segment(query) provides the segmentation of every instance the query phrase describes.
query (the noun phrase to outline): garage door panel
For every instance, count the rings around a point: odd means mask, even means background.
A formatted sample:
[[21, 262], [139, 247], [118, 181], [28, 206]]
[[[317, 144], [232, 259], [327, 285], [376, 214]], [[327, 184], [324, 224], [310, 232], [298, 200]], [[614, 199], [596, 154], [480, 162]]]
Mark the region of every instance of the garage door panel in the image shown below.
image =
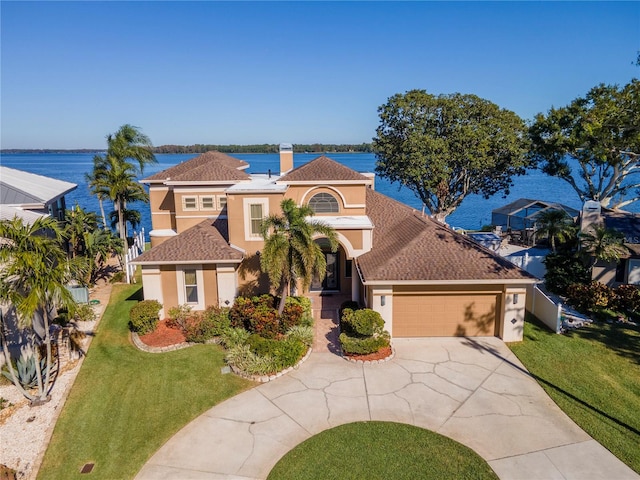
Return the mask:
[[499, 294], [478, 294], [474, 295], [458, 294], [450, 295], [400, 295], [394, 296], [393, 311], [393, 337], [446, 336], [493, 336], [495, 332]]

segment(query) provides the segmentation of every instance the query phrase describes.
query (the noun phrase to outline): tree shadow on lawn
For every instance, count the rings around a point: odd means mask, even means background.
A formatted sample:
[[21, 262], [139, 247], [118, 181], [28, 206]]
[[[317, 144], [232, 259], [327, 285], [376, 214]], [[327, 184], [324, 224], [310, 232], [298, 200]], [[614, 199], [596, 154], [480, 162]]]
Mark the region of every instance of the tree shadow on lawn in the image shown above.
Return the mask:
[[530, 372], [529, 371], [506, 358], [496, 349], [479, 342], [472, 337], [465, 338], [465, 344], [475, 349], [488, 352], [526, 375], [531, 377], [541, 384], [543, 384], [569, 399], [575, 402], [584, 408], [607, 419], [631, 433], [640, 436], [640, 430], [616, 418], [592, 405], [564, 389], [558, 386], [546, 379]]
[[576, 337], [600, 343], [608, 349], [625, 358], [629, 359], [635, 363], [640, 365], [640, 326], [623, 323], [598, 323], [595, 325], [568, 331], [564, 336], [571, 337]]

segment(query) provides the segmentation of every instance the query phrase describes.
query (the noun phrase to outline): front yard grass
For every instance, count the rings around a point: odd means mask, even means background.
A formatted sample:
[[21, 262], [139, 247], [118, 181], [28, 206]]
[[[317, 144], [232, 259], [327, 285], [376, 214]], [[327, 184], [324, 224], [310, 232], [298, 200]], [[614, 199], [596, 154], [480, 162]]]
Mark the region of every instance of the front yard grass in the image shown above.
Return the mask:
[[129, 310], [140, 298], [142, 288], [138, 285], [116, 285], [89, 351], [58, 421], [38, 475], [38, 479], [63, 479], [86, 478], [79, 473], [85, 463], [96, 463], [91, 475], [91, 479], [116, 479], [133, 478], [147, 460], [175, 433], [190, 421], [214, 405], [250, 387], [252, 383], [233, 375], [222, 375], [220, 370], [224, 363], [224, 353], [221, 347], [214, 345], [200, 345], [168, 353], [152, 354], [139, 351], [130, 343], [128, 326]]
[[467, 447], [453, 440], [428, 430], [405, 424], [373, 421], [351, 423], [324, 431], [302, 443], [286, 454], [276, 465], [269, 475], [267, 480], [386, 479], [460, 479], [477, 480], [498, 478], [485, 460]]
[[635, 471], [640, 473], [640, 374], [640, 327], [626, 324], [613, 324], [599, 323], [575, 330], [563, 335], [553, 334], [538, 322], [525, 322], [524, 341], [518, 344], [511, 344], [510, 348], [561, 409], [589, 434]]

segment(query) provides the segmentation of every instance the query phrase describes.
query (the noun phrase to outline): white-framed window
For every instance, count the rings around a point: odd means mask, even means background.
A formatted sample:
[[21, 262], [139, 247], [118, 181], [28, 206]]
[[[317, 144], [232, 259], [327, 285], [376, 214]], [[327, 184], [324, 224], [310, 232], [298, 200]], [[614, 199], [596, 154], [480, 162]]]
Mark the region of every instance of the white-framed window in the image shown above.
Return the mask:
[[203, 210], [215, 210], [217, 205], [216, 202], [216, 197], [214, 196], [200, 196], [200, 208]]
[[335, 197], [331, 194], [322, 192], [315, 195], [310, 199], [308, 204], [311, 209], [316, 213], [339, 213], [339, 204]]
[[226, 195], [219, 195], [218, 197], [217, 195], [217, 200], [218, 210], [224, 210], [225, 207], [226, 209], [227, 203], [227, 199]]
[[250, 232], [251, 236], [259, 236], [261, 233], [262, 222], [264, 217], [263, 212], [263, 205], [260, 203], [253, 204], [253, 203], [249, 205], [250, 221]]
[[183, 196], [182, 199], [183, 210], [198, 210], [198, 200], [196, 196]]
[[269, 214], [269, 199], [264, 197], [258, 198], [253, 198], [249, 197], [243, 199], [244, 224], [245, 230], [245, 241], [258, 241], [263, 239], [261, 233], [262, 222]]
[[190, 304], [198, 304], [198, 284], [196, 270], [194, 269], [187, 269], [183, 271], [184, 273], [185, 303]]
[[179, 305], [188, 304], [195, 310], [205, 310], [205, 298], [203, 266], [199, 265], [176, 265], [176, 275], [177, 299]]

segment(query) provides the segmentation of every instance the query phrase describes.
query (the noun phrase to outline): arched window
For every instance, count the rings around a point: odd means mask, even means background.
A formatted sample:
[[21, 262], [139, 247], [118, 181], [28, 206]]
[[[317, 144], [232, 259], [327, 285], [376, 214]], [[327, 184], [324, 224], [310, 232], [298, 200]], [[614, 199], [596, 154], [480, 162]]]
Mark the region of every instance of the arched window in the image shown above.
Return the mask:
[[339, 213], [339, 205], [337, 200], [331, 195], [327, 193], [318, 193], [312, 197], [309, 201], [309, 207], [316, 213]]

